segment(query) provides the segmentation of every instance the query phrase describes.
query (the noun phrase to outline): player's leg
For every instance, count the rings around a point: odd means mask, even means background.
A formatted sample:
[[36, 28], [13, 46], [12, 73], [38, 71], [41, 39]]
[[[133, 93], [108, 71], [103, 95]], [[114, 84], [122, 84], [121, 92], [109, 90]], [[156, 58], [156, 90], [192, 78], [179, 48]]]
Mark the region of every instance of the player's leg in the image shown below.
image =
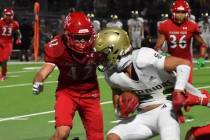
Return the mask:
[[[141, 48], [142, 38], [139, 36], [136, 41], [137, 41], [137, 48]], [[148, 47], [150, 46], [145, 46]]]
[[157, 131], [155, 130], [156, 126], [156, 120], [159, 113], [159, 109], [157, 108], [154, 109], [144, 113], [140, 113], [136, 116], [130, 117], [131, 118], [121, 120], [118, 124], [109, 131], [107, 135], [107, 140], [117, 140], [130, 139], [134, 140], [135, 139], [148, 139], [157, 134]]
[[172, 105], [168, 103], [164, 105], [161, 108], [158, 118], [158, 127], [161, 139], [162, 140], [180, 140], [180, 127], [178, 122], [177, 121], [175, 117], [175, 114], [172, 110]]
[[75, 114], [76, 108], [77, 110], [76, 99], [73, 99], [73, 97], [69, 95], [70, 93], [67, 92], [67, 90], [63, 90], [56, 93], [55, 115], [56, 127], [56, 129], [54, 134], [51, 139], [52, 140], [67, 140], [68, 137], [70, 133], [70, 131], [72, 127], [72, 121]]
[[188, 82], [192, 84], [193, 80], [193, 64], [192, 62], [190, 66], [191, 68], [189, 77]]
[[83, 123], [84, 127], [86, 131], [86, 139], [89, 140], [102, 140], [104, 139], [103, 126], [103, 116], [100, 103], [100, 99], [101, 98], [97, 97], [92, 96], [94, 97], [81, 98], [80, 101], [79, 114]]
[[131, 43], [133, 48], [136, 48], [135, 37], [133, 33], [131, 33]]
[[199, 127], [192, 127], [187, 133], [185, 137], [185, 140], [209, 140], [210, 136], [210, 124], [205, 126]]
[[2, 76], [1, 72], [3, 59], [3, 48], [0, 44], [0, 80]]
[[12, 52], [12, 43], [5, 43], [3, 47], [3, 54], [2, 63], [1, 76], [2, 74], [1, 80], [5, 80], [7, 72], [7, 61], [8, 61], [10, 56]]

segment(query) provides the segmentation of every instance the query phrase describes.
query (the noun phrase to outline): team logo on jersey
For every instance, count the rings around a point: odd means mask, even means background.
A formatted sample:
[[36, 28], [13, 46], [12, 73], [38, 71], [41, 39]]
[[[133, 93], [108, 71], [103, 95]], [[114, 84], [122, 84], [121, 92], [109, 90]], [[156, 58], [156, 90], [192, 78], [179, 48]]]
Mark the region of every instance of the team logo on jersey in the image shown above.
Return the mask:
[[139, 90], [135, 91], [137, 93], [135, 94], [142, 95], [147, 94], [153, 92], [157, 90], [159, 90], [166, 87], [173, 86], [174, 85], [174, 81], [175, 80], [171, 79], [169, 80], [168, 80], [162, 83], [150, 88], [146, 89]]

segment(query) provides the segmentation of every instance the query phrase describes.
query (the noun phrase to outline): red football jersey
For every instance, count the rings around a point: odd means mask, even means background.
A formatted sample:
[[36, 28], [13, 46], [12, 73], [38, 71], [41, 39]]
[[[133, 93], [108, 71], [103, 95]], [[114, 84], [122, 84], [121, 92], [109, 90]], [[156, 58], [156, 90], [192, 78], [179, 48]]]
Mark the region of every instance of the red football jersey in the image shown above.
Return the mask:
[[98, 89], [98, 86], [96, 72], [96, 66], [95, 60], [93, 55], [85, 55], [79, 58], [74, 55], [64, 44], [62, 37], [63, 36], [57, 36], [45, 46], [45, 62], [52, 63], [56, 64], [60, 72], [58, 80], [58, 85], [57, 89], [69, 88], [75, 91], [82, 92], [87, 92], [93, 89]]
[[183, 23], [184, 24], [179, 25], [175, 24], [171, 19], [168, 19], [160, 23], [160, 25], [158, 29], [159, 32], [165, 35], [167, 41], [168, 47], [168, 52], [173, 56], [179, 57], [193, 61], [192, 60], [192, 48], [191, 43], [192, 45], [192, 39], [194, 34], [198, 34], [200, 32], [199, 30], [199, 26], [195, 22], [188, 20]]
[[13, 39], [13, 35], [12, 37], [13, 31], [14, 31], [18, 29], [19, 29], [19, 23], [17, 21], [13, 20], [10, 22], [6, 22], [2, 19], [0, 19], [0, 39], [3, 40], [8, 41], [12, 41]]

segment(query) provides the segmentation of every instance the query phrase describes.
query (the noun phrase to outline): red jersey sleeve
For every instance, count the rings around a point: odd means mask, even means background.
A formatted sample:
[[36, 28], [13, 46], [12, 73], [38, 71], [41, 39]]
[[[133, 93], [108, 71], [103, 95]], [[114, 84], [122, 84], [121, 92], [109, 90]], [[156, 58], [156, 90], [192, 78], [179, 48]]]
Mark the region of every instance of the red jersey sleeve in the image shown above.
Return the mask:
[[62, 56], [63, 52], [64, 54], [65, 47], [60, 36], [56, 36], [56, 37], [52, 39], [49, 43], [46, 44], [44, 48], [45, 48], [45, 55], [44, 60], [45, 62], [54, 63], [56, 64], [59, 57]]
[[14, 20], [13, 25], [14, 30], [18, 30], [19, 29], [19, 25], [18, 21], [15, 21]]
[[165, 21], [161, 21], [163, 22], [160, 22], [158, 29], [158, 32], [164, 34], [165, 34], [166, 30], [165, 32]]

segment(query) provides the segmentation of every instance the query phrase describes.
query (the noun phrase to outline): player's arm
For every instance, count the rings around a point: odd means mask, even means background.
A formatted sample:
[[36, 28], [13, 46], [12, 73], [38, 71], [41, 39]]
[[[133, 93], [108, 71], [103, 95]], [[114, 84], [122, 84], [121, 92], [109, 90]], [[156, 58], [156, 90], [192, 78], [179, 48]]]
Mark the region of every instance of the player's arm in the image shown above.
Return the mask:
[[189, 61], [184, 59], [171, 56], [167, 57], [166, 57], [164, 65], [164, 69], [167, 71], [176, 71], [176, 80], [173, 93], [172, 94], [172, 104], [176, 114], [177, 114], [178, 121], [181, 123], [184, 123], [185, 121], [183, 114], [181, 110], [181, 106], [182, 107], [185, 105], [183, 104], [186, 98], [184, 92], [184, 90], [188, 81], [190, 73], [191, 68], [190, 67], [190, 63]]
[[160, 51], [161, 51], [162, 46], [164, 42], [166, 39], [164, 34], [159, 32], [158, 35], [158, 36], [155, 47], [154, 48], [155, 50], [159, 52]]
[[200, 47], [200, 56], [204, 58], [205, 57], [205, 53], [206, 53], [208, 47], [207, 46], [207, 45], [203, 39], [200, 35], [201, 34], [194, 34], [194, 36], [195, 40], [199, 43]]
[[19, 29], [18, 29], [13, 32], [13, 33], [16, 39], [15, 44], [19, 45], [20, 44], [21, 44], [22, 35]]
[[142, 39], [144, 39], [144, 22], [143, 21], [141, 27], [140, 25], [141, 30], [140, 28], [141, 34], [140, 32], [141, 38]]
[[119, 96], [122, 92], [120, 89], [112, 88], [112, 97], [114, 108], [118, 108], [117, 107]]
[[47, 80], [48, 75], [49, 76], [56, 66], [55, 64], [51, 63], [45, 63], [41, 68], [36, 74], [33, 81], [33, 94], [37, 95], [42, 92], [43, 88], [43, 83], [46, 78]]
[[197, 67], [200, 68], [204, 66], [205, 64], [205, 59], [204, 61], [205, 55], [207, 51], [208, 46], [206, 44], [203, 39], [200, 35], [201, 34], [196, 33], [198, 34], [194, 34], [194, 36], [195, 40], [199, 43], [200, 47], [200, 56], [198, 60], [197, 58]]

